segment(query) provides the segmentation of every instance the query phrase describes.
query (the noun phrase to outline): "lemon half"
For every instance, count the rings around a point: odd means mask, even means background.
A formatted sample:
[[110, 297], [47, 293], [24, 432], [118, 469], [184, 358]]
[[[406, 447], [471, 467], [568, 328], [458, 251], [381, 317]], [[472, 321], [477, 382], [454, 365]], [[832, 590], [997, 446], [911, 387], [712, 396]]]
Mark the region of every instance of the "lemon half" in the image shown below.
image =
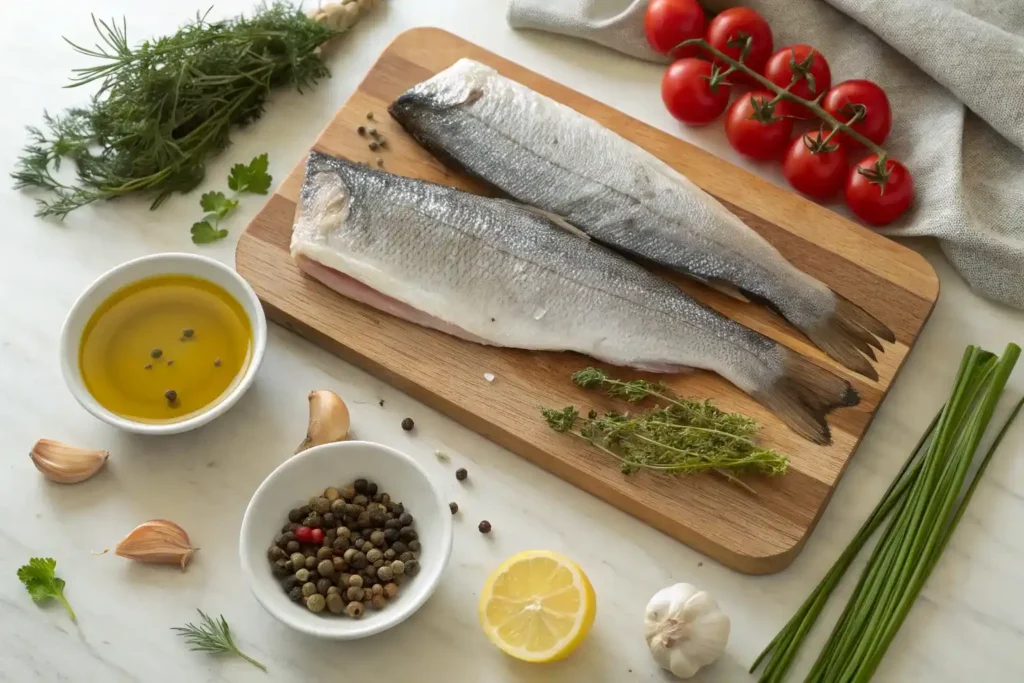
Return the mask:
[[479, 602], [479, 619], [486, 635], [496, 646], [513, 657], [530, 662], [547, 662], [561, 659], [569, 655], [587, 636], [596, 615], [596, 598], [592, 585], [580, 567], [567, 558], [551, 551], [525, 551], [509, 558], [488, 577]]

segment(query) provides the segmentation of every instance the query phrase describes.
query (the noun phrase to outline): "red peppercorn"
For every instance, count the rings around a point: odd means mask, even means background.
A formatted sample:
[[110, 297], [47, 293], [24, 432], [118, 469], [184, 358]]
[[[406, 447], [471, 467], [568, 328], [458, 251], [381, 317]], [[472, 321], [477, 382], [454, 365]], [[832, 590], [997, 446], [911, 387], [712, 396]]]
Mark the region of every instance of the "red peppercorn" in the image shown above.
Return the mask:
[[312, 528], [305, 526], [299, 526], [294, 532], [297, 540], [301, 543], [312, 543], [313, 541]]
[[311, 528], [311, 534], [312, 542], [316, 544], [320, 544], [324, 541], [325, 532], [320, 528]]

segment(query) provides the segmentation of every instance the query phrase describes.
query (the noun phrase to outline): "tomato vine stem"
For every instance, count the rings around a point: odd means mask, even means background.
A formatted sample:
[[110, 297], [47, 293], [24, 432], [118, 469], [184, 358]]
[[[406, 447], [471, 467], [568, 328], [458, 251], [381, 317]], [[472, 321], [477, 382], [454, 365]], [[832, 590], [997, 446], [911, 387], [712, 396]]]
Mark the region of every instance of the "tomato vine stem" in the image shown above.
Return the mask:
[[[741, 71], [763, 86], [776, 94], [776, 100], [783, 99], [802, 105], [828, 124], [834, 131], [845, 133], [879, 156], [879, 165], [882, 169], [888, 157], [886, 150], [845, 123], [834, 117], [819, 104], [820, 97], [813, 100], [804, 99], [777, 85], [746, 65], [712, 46], [705, 39], [693, 38], [682, 42], [674, 48], [672, 52], [680, 48], [693, 46], [698, 47], [713, 56], [719, 61], [729, 65], [729, 69], [722, 76], [733, 71]], [[852, 122], [860, 118], [855, 115]]]

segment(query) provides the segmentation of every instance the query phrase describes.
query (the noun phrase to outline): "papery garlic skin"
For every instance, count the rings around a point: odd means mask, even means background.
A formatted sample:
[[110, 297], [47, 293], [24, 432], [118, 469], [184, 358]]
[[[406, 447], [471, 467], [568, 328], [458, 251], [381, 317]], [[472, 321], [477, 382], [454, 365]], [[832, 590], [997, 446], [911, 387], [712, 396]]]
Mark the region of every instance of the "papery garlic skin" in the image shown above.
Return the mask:
[[110, 454], [106, 450], [85, 449], [48, 439], [39, 439], [30, 452], [30, 457], [37, 469], [50, 480], [58, 483], [67, 484], [79, 483], [92, 477], [104, 466]]
[[698, 670], [716, 661], [724, 651], [730, 634], [730, 620], [720, 609], [716, 601], [706, 592], [686, 583], [680, 583], [660, 590], [651, 598], [645, 611], [645, 636], [653, 657], [658, 664], [679, 678], [686, 679], [696, 674]]
[[350, 416], [346, 403], [335, 393], [328, 390], [314, 390], [308, 395], [309, 405], [309, 420], [306, 437], [297, 448], [295, 452], [299, 453], [309, 448], [327, 443], [342, 441], [348, 438], [350, 426]]
[[177, 564], [184, 570], [197, 549], [192, 547], [187, 533], [175, 523], [165, 520], [150, 520], [138, 526], [117, 544], [115, 554], [130, 559], [146, 563]]

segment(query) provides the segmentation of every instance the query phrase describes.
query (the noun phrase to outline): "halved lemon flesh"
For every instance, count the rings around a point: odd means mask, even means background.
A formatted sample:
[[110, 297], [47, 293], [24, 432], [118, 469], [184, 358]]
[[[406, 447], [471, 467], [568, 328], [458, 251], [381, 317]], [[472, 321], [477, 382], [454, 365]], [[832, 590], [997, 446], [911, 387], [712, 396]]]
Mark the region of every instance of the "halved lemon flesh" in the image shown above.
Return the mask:
[[587, 636], [596, 615], [596, 598], [592, 585], [580, 567], [566, 557], [550, 551], [525, 551], [509, 558], [488, 577], [479, 602], [479, 619], [486, 635], [496, 646], [513, 657], [530, 662], [547, 662], [561, 659], [569, 655]]

